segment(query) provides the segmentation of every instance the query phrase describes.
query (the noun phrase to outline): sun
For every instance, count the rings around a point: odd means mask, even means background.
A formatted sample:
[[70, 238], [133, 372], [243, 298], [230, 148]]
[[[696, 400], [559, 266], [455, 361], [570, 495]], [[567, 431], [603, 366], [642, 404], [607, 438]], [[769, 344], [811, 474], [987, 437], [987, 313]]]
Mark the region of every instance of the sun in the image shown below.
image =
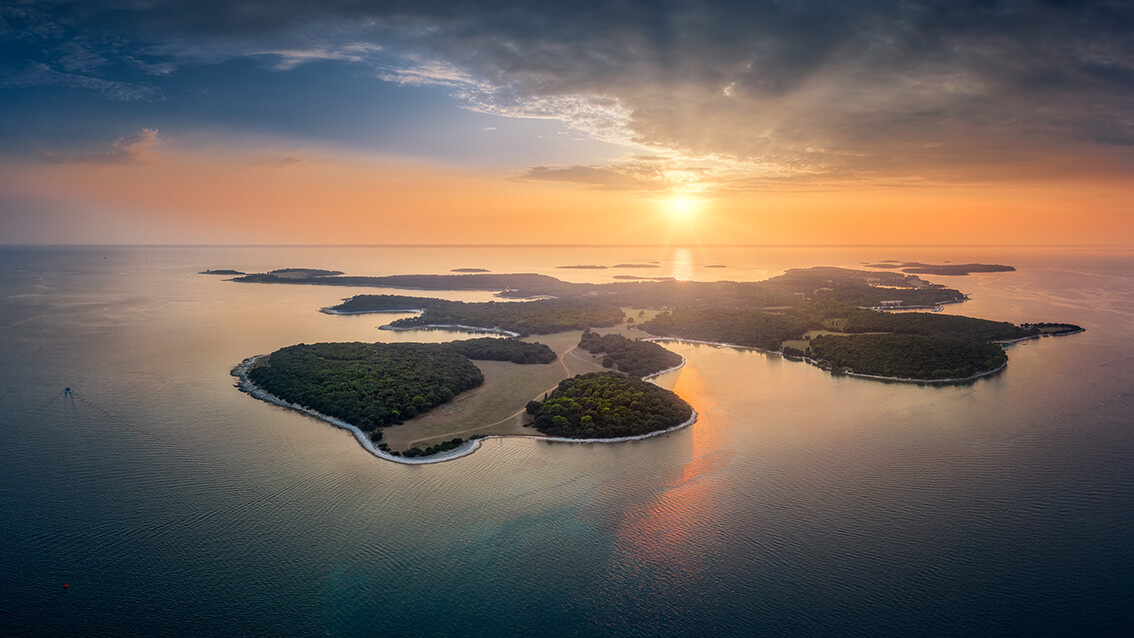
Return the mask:
[[683, 196], [676, 196], [669, 199], [670, 211], [671, 216], [676, 220], [685, 221], [692, 219], [696, 213], [695, 202], [690, 198]]

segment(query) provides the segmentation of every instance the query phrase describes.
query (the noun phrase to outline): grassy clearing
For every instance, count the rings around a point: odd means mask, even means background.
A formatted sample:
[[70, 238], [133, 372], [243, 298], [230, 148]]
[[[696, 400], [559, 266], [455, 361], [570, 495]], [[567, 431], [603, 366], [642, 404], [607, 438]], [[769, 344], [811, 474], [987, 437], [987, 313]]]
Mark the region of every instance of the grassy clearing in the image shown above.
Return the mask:
[[632, 318], [633, 322], [631, 325], [642, 323], [653, 319], [661, 311], [656, 309], [632, 308], [621, 308], [627, 318]]
[[474, 434], [513, 434], [540, 435], [536, 430], [521, 427], [528, 419], [524, 409], [529, 400], [540, 399], [563, 379], [579, 374], [603, 369], [600, 363], [590, 354], [577, 348], [582, 331], [573, 331], [549, 335], [537, 335], [524, 340], [545, 343], [559, 355], [556, 362], [544, 365], [524, 365], [494, 361], [474, 361], [485, 375], [484, 385], [462, 394], [452, 401], [404, 424], [383, 429], [383, 440], [392, 450], [403, 451], [412, 447], [422, 448], [457, 437], [467, 439]]

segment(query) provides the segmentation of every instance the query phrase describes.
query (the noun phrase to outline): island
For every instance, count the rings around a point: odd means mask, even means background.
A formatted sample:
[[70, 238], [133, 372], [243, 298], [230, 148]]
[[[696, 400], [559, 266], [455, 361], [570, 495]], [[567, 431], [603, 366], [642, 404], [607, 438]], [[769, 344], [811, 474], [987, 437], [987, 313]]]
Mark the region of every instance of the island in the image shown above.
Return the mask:
[[450, 270], [450, 272], [461, 273], [487, 273], [491, 271], [483, 268], [471, 267], [466, 267], [464, 268], [455, 268]]
[[[261, 398], [299, 409], [354, 431], [362, 444], [385, 458], [425, 462], [452, 459], [475, 450], [484, 436], [535, 436], [568, 441], [621, 440], [656, 435], [696, 419], [691, 405], [686, 412], [675, 394], [642, 380], [682, 368], [685, 359], [663, 346], [668, 341], [682, 341], [758, 351], [813, 365], [836, 375], [878, 381], [929, 384], [970, 383], [1003, 370], [1008, 364], [1007, 344], [1042, 337], [1074, 334], [1084, 329], [1071, 323], [1031, 322], [1017, 324], [935, 312], [904, 312], [919, 307], [938, 310], [945, 304], [964, 303], [966, 294], [910, 273], [817, 267], [791, 270], [759, 282], [650, 280], [610, 283], [571, 283], [535, 273], [499, 274], [413, 275], [363, 277], [290, 269], [234, 279], [246, 283], [282, 283], [353, 286], [372, 285], [421, 290], [490, 290], [508, 301], [462, 302], [423, 296], [358, 294], [322, 311], [334, 314], [411, 313], [379, 327], [391, 330], [450, 329], [497, 332], [514, 338], [484, 337], [441, 344], [299, 344], [244, 363], [239, 372], [246, 389]], [[606, 420], [618, 405], [579, 400], [588, 393], [630, 398], [619, 419]], [[410, 362], [398, 348], [417, 348]]]
[[673, 393], [648, 382], [612, 373], [589, 373], [565, 380], [543, 401], [531, 401], [525, 409], [534, 417], [534, 428], [551, 436], [578, 439], [615, 439], [628, 438], [675, 429], [691, 422], [694, 417], [693, 409], [689, 404]]
[[244, 275], [245, 273], [241, 271], [230, 269], [221, 269], [213, 270], [207, 269], [198, 273], [204, 275], [228, 275], [226, 276]]
[[923, 274], [945, 276], [963, 276], [976, 273], [1015, 272], [1015, 268], [1011, 266], [995, 264], [979, 264], [975, 263], [963, 264], [944, 264], [936, 265], [917, 262], [898, 262], [890, 260], [874, 264], [867, 264], [868, 268], [889, 269], [901, 269], [903, 273], [916, 274]]

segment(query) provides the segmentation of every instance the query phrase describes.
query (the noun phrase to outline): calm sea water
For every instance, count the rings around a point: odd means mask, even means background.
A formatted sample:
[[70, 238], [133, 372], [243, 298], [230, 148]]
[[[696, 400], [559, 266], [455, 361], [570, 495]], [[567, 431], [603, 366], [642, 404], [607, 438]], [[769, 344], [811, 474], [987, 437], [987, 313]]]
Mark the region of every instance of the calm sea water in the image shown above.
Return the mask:
[[[718, 248], [1, 248], [0, 270], [0, 635], [65, 636], [244, 635], [619, 635], [823, 635], [1129, 635], [1134, 621], [1134, 258], [1131, 252], [894, 248], [816, 249]], [[813, 367], [755, 353], [677, 345], [688, 366], [659, 380], [691, 402], [703, 416], [695, 426], [660, 439], [610, 446], [576, 446], [524, 440], [490, 441], [472, 457], [434, 466], [401, 466], [375, 459], [343, 431], [247, 397], [234, 389], [228, 370], [242, 358], [294, 343], [333, 340], [448, 340], [451, 334], [378, 332], [387, 316], [325, 316], [316, 309], [363, 290], [234, 284], [194, 273], [207, 267], [254, 271], [291, 266], [335, 268], [354, 274], [437, 273], [460, 267], [550, 274], [573, 281], [607, 281], [620, 271], [562, 270], [557, 265], [658, 261], [656, 274], [699, 279], [761, 279], [795, 266], [857, 264], [881, 259], [1010, 262], [1019, 272], [937, 279], [971, 293], [973, 300], [948, 311], [1014, 322], [1044, 320], [1080, 323], [1087, 333], [1012, 345], [1007, 372], [968, 386], [932, 388], [832, 377]], [[480, 292], [451, 297], [486, 300]]]

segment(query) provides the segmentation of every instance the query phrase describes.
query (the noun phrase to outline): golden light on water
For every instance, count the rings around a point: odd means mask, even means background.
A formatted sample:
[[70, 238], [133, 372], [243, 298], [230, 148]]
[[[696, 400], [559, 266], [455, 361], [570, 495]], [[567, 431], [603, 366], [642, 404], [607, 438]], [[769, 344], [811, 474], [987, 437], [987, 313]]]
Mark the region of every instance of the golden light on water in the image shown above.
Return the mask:
[[726, 447], [725, 429], [715, 426], [711, 415], [716, 411], [717, 402], [707, 386], [707, 382], [695, 365], [688, 365], [681, 369], [673, 391], [699, 409], [699, 419], [687, 432], [674, 436], [688, 436], [690, 440], [689, 457], [681, 474], [674, 476], [665, 490], [654, 499], [628, 510], [618, 530], [618, 536], [643, 564], [686, 578], [692, 578], [705, 570], [706, 565], [688, 559], [691, 547], [715, 545], [722, 542], [720, 528], [715, 517], [722, 495], [718, 474], [730, 461], [732, 454]]

